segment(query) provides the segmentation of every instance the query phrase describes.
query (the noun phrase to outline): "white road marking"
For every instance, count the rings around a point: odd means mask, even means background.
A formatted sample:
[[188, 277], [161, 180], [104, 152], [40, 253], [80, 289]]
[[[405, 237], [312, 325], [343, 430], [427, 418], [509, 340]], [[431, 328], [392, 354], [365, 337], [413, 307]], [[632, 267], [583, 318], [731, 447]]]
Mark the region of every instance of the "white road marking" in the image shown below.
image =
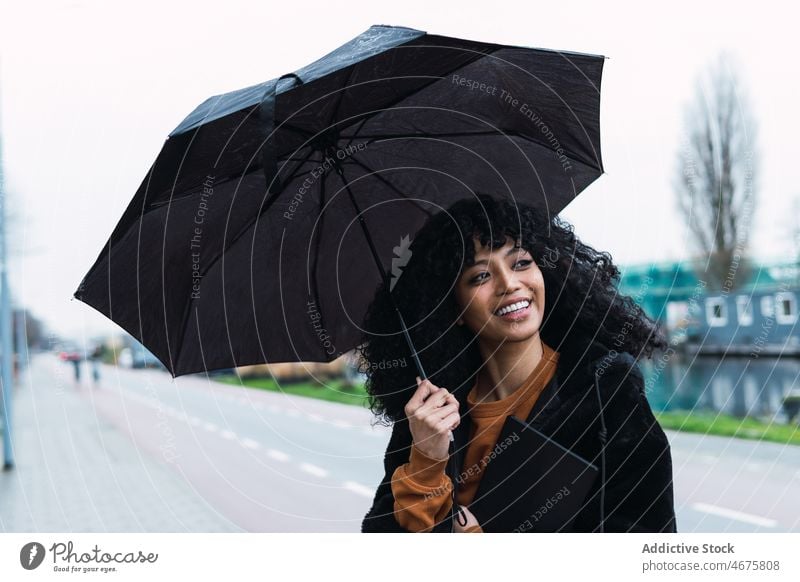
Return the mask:
[[244, 437], [240, 442], [241, 445], [247, 448], [254, 449], [258, 449], [260, 448], [260, 444], [256, 441], [252, 439]]
[[746, 513], [705, 503], [694, 503], [691, 507], [695, 510], [702, 512], [727, 518], [759, 526], [772, 528], [777, 525], [777, 521]]
[[204, 426], [202, 427], [211, 432], [214, 432], [218, 430], [218, 428], [214, 423], [210, 422], [205, 422]]
[[352, 428], [353, 425], [345, 421], [336, 419], [332, 421], [331, 420], [331, 424], [340, 428], [345, 428], [347, 429]]
[[222, 437], [231, 440], [237, 439], [235, 433], [231, 431], [226, 429], [227, 430], [222, 430], [220, 434]]
[[296, 417], [300, 415], [300, 413], [298, 410], [294, 409], [290, 409], [286, 410], [286, 412], [287, 415], [292, 417]]
[[373, 498], [375, 492], [374, 490], [359, 483], [351, 481], [347, 481], [342, 484], [344, 488], [353, 492], [360, 495], [364, 496], [368, 498]]
[[748, 463], [744, 466], [748, 471], [757, 472], [761, 471], [762, 468], [760, 464], [756, 463]]
[[328, 475], [328, 471], [324, 469], [314, 465], [305, 462], [301, 463], [299, 468], [304, 471], [315, 476], [324, 477]]
[[321, 422], [324, 420], [322, 416], [312, 413], [310, 413], [306, 416], [308, 416], [309, 420], [316, 422]]
[[271, 458], [278, 461], [285, 462], [289, 460], [289, 455], [281, 451], [273, 449], [269, 449], [266, 454]]

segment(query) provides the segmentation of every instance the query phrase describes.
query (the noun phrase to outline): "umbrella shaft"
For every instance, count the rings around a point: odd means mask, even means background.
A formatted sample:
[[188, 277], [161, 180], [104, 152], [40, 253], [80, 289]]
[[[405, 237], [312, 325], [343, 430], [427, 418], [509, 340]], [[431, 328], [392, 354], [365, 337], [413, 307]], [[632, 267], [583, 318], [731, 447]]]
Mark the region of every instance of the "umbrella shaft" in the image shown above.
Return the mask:
[[[350, 188], [338, 159], [334, 155], [334, 167], [341, 178], [353, 206], [356, 212], [358, 220], [367, 241], [374, 260], [381, 276], [382, 281], [386, 284], [387, 280], [387, 274], [381, 262], [377, 251], [375, 247], [362, 213]], [[412, 358], [417, 368], [420, 378], [427, 379], [422, 365], [419, 359], [406, 325], [399, 308], [395, 302], [391, 292], [387, 289], [387, 293], [400, 321], [403, 334], [411, 352]]]

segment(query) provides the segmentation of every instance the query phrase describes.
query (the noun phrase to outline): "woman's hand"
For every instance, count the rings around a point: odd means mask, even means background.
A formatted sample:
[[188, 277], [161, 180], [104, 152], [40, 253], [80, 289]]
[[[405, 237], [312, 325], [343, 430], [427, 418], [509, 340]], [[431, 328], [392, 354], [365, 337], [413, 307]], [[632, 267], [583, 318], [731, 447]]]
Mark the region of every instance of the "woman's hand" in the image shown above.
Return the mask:
[[468, 531], [476, 525], [482, 533], [482, 529], [476, 518], [464, 505], [460, 506], [467, 518], [466, 524], [462, 526], [459, 522], [459, 512], [456, 513], [456, 517], [455, 521], [454, 528], [455, 533], [471, 533]]
[[449, 446], [451, 431], [460, 424], [459, 403], [455, 396], [443, 388], [437, 387], [428, 380], [421, 380], [417, 377], [418, 387], [404, 409], [415, 446], [428, 457], [438, 460], [446, 460], [449, 456]]

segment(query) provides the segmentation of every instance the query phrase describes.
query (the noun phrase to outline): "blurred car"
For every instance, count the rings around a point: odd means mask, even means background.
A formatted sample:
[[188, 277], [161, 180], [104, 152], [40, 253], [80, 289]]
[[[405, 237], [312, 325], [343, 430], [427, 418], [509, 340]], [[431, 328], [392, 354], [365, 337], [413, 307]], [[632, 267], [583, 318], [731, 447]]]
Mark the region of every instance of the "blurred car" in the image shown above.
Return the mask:
[[133, 359], [132, 350], [129, 348], [123, 348], [119, 353], [117, 357], [117, 362], [118, 366], [125, 368], [132, 368], [133, 363]]
[[141, 348], [133, 350], [133, 368], [165, 368], [158, 358], [154, 354], [142, 346]]
[[150, 368], [161, 369], [166, 369], [157, 357], [144, 347], [140, 345], [130, 348], [123, 348], [118, 355], [117, 362], [119, 366], [127, 368], [136, 369]]
[[57, 352], [60, 360], [69, 362], [74, 361], [81, 361], [85, 358], [83, 352], [77, 344], [69, 342], [62, 343]]

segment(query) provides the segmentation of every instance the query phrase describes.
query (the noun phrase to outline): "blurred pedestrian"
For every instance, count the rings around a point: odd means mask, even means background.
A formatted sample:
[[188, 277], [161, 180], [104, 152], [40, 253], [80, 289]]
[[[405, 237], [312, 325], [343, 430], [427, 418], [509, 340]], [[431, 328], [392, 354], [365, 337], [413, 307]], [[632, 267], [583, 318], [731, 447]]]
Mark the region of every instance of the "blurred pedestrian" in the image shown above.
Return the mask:
[[78, 384], [80, 381], [80, 365], [81, 361], [79, 357], [77, 358], [72, 358], [71, 361], [74, 367], [75, 376], [75, 380]]
[[97, 345], [92, 351], [89, 357], [90, 364], [93, 381], [95, 384], [99, 383], [100, 377], [100, 363], [102, 359], [103, 355], [103, 349], [102, 345]]

